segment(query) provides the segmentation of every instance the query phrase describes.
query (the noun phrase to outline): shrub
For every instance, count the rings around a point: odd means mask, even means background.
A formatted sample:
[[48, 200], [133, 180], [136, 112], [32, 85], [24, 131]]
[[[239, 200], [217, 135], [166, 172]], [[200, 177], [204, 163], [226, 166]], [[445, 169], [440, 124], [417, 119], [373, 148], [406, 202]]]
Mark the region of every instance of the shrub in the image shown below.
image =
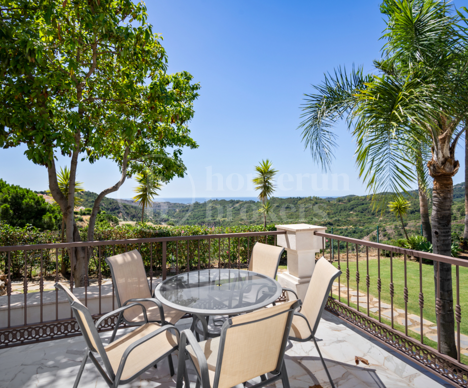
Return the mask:
[[11, 185], [0, 179], [0, 220], [14, 227], [18, 227], [22, 228], [29, 224], [41, 229], [54, 230], [58, 229], [62, 218], [61, 213], [58, 207], [49, 204], [40, 196], [31, 190], [23, 188], [19, 186]]
[[[166, 243], [167, 266], [171, 266], [171, 258], [174, 262], [174, 266], [178, 267], [180, 271], [197, 268], [199, 259], [201, 267], [216, 266], [237, 268], [238, 264], [244, 266], [248, 261], [252, 248], [256, 241], [253, 237], [247, 238], [234, 238], [227, 238], [193, 241], [174, 241]], [[119, 240], [143, 238], [200, 235], [252, 232], [258, 232], [268, 230], [276, 230], [273, 224], [266, 227], [260, 226], [211, 227], [191, 225], [170, 227], [166, 226], [156, 226], [138, 222], [135, 226], [128, 224], [112, 227], [103, 227], [103, 223], [96, 227], [94, 239], [99, 241], [108, 240]], [[154, 269], [162, 269], [162, 243], [151, 243], [153, 244], [114, 245], [105, 246], [95, 250], [90, 261], [91, 271], [99, 267], [99, 253], [101, 258], [124, 252], [133, 249], [138, 249], [143, 258], [146, 269], [149, 271], [152, 263]], [[274, 243], [275, 236], [260, 237], [260, 242]], [[104, 275], [109, 276], [110, 272], [102, 259], [101, 266]], [[86, 226], [81, 232], [84, 239], [87, 232]]]
[[[0, 246], [33, 245], [37, 244], [56, 243], [60, 242], [60, 238], [56, 232], [47, 231], [43, 231], [31, 225], [23, 227], [14, 227], [5, 223], [0, 223]], [[25, 261], [27, 265], [27, 272], [30, 273], [34, 267], [40, 268], [41, 256], [42, 254], [43, 268], [45, 272], [55, 270], [55, 252], [52, 250], [32, 250], [24, 252], [20, 251], [10, 254], [11, 272], [12, 277], [18, 277], [24, 274]], [[3, 251], [0, 255], [0, 270], [5, 273], [8, 265], [8, 254]]]

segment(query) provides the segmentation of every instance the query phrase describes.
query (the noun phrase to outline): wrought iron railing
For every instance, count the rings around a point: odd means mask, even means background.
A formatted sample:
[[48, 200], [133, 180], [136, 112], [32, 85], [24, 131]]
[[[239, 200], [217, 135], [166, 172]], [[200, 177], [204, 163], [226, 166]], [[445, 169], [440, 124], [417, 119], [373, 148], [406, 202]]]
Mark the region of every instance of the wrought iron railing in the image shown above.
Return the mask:
[[[89, 265], [88, 273], [85, 277], [83, 287], [75, 288], [74, 281], [73, 267], [67, 264], [70, 289], [92, 310], [93, 316], [96, 320], [104, 314], [115, 309], [115, 292], [108, 266], [104, 259], [109, 256], [136, 249], [141, 253], [152, 289], [159, 280], [180, 272], [206, 268], [247, 268], [252, 246], [258, 241], [276, 245], [276, 236], [285, 231], [263, 231], [257, 232], [182, 236], [70, 243], [15, 246], [0, 246], [0, 269], [6, 276], [6, 294], [0, 297], [0, 348], [79, 335], [79, 330], [65, 299], [53, 287], [54, 283], [64, 278], [59, 274], [62, 261], [68, 262], [70, 248], [84, 247]], [[115, 317], [112, 317], [100, 326], [102, 331], [109, 330], [114, 327]]]
[[[315, 232], [316, 236], [322, 237], [323, 254], [341, 270], [342, 274], [335, 284], [327, 304], [327, 309], [368, 334], [431, 371], [435, 372], [448, 382], [464, 387], [468, 387], [468, 328], [462, 323], [462, 304], [468, 301], [462, 297], [468, 292], [468, 260], [450, 257], [325, 233]], [[456, 358], [441, 353], [441, 310], [442, 306], [439, 263], [446, 263], [453, 266], [453, 295], [455, 330]], [[436, 316], [435, 322], [429, 321], [430, 316]]]
[[[323, 240], [323, 254], [343, 272], [332, 291], [327, 304], [327, 309], [361, 330], [452, 383], [468, 388], [468, 342], [466, 357], [463, 353], [465, 337], [461, 313], [464, 300], [464, 287], [468, 287], [468, 261], [325, 233], [315, 232]], [[95, 320], [115, 308], [115, 294], [109, 270], [104, 259], [109, 256], [138, 248], [143, 258], [152, 289], [161, 279], [180, 272], [206, 268], [247, 268], [252, 246], [258, 241], [276, 245], [276, 237], [285, 231], [257, 232], [171, 237], [0, 247], [0, 269], [6, 276], [6, 295], [0, 295], [0, 348], [81, 335], [66, 300], [53, 287], [47, 286], [61, 279], [59, 268], [60, 262], [69, 260], [68, 249], [79, 247], [85, 248], [90, 265], [83, 287], [74, 287], [73, 272], [68, 274], [70, 287], [93, 312]], [[453, 358], [440, 352], [440, 295], [435, 295], [433, 304], [429, 295], [434, 293], [434, 282], [440, 282], [439, 271], [435, 277], [425, 275], [428, 265], [424, 261], [431, 263], [447, 263], [454, 266], [454, 311], [456, 327], [457, 356]], [[434, 325], [437, 338], [430, 338], [425, 320], [432, 309], [437, 319]], [[113, 316], [103, 324], [101, 330], [111, 330], [116, 320]], [[412, 314], [419, 318], [419, 330], [413, 331], [414, 321], [410, 323]], [[18, 313], [22, 319], [18, 324]], [[412, 303], [416, 299], [417, 308]], [[397, 313], [404, 319], [399, 320]]]

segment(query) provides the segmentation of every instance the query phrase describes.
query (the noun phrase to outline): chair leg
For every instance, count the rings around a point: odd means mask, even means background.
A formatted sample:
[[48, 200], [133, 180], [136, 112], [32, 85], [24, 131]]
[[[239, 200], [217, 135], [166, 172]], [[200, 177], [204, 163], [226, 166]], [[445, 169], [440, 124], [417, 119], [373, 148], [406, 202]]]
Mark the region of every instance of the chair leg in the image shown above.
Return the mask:
[[176, 380], [176, 388], [181, 388], [183, 387], [183, 383], [185, 380], [185, 387], [189, 388], [188, 381], [188, 372], [186, 371], [185, 356], [179, 349], [178, 360], [178, 368]]
[[285, 361], [283, 359], [283, 363], [281, 371], [281, 376], [283, 388], [290, 388], [289, 380], [286, 367]]
[[186, 388], [190, 388], [190, 384], [188, 372], [187, 368], [185, 366], [185, 362], [184, 364], [184, 374], [185, 386]]
[[323, 365], [329, 380], [332, 387], [333, 388], [335, 388], [335, 386], [331, 377], [329, 373], [328, 369], [321, 353], [317, 343], [315, 337], [313, 337], [314, 342], [320, 357], [321, 361]]
[[175, 372], [174, 371], [174, 367], [173, 363], [172, 356], [173, 355], [169, 354], [168, 359], [170, 372], [171, 376], [174, 376]]
[[73, 388], [77, 388], [83, 372], [88, 358], [88, 350], [86, 350], [85, 354], [82, 361], [79, 371], [74, 384]]

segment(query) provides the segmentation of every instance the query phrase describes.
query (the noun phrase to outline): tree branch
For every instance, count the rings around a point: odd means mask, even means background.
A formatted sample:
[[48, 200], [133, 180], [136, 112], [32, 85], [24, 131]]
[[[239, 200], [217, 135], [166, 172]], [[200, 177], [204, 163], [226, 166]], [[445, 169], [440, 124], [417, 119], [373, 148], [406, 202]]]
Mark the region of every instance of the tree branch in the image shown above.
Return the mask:
[[95, 221], [99, 210], [100, 204], [104, 197], [110, 193], [117, 191], [122, 185], [125, 182], [127, 174], [127, 169], [129, 160], [128, 155], [131, 148], [127, 145], [123, 158], [122, 167], [122, 172], [120, 180], [114, 185], [104, 190], [99, 194], [94, 203], [91, 215], [89, 220], [88, 231], [87, 237], [88, 241], [92, 241], [94, 238]]

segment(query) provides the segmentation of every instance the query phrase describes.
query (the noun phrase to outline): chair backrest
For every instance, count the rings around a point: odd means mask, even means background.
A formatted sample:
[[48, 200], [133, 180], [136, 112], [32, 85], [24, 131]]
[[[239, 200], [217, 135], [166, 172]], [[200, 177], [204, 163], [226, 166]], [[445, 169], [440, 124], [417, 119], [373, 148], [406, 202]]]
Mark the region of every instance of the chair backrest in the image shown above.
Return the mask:
[[295, 300], [274, 307], [262, 309], [251, 313], [234, 317], [229, 320], [223, 325], [218, 356], [217, 369], [215, 373], [214, 388], [223, 388], [231, 387], [269, 372], [279, 372], [283, 362], [284, 354], [294, 312], [300, 305], [300, 301]]
[[[151, 298], [151, 291], [149, 285], [142, 258], [138, 250], [133, 250], [128, 252], [106, 258], [106, 261], [110, 267], [119, 307], [130, 299], [137, 298]], [[137, 317], [141, 312], [141, 307], [129, 308], [124, 313], [124, 317], [130, 321]]]
[[312, 330], [312, 334], [315, 335], [319, 323], [331, 289], [334, 281], [342, 272], [336, 268], [323, 257], [315, 263], [315, 268], [309, 284], [307, 292], [302, 305], [301, 313], [306, 316]]
[[251, 257], [249, 265], [249, 270], [256, 272], [275, 279], [276, 277], [279, 264], [284, 248], [272, 245], [265, 244], [257, 242], [253, 248]]
[[89, 349], [94, 352], [98, 352], [106, 365], [106, 367], [110, 365], [108, 361], [107, 356], [91, 315], [87, 307], [83, 305], [69, 289], [65, 284], [59, 282], [55, 284], [55, 288], [64, 291], [71, 305], [72, 310], [87, 344]]

